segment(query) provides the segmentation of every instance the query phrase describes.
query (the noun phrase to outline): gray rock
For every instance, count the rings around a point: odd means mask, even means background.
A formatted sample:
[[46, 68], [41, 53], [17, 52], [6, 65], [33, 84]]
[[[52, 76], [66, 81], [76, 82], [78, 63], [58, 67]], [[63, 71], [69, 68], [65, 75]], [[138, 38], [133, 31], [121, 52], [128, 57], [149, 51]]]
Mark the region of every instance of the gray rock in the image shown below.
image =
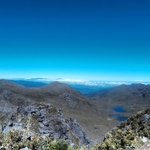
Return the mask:
[[[20, 131], [28, 129], [30, 133], [31, 132], [34, 132], [35, 135], [39, 135], [43, 136], [47, 134], [49, 135], [51, 139], [60, 139], [60, 138], [70, 142], [70, 144], [73, 143], [74, 137], [79, 140], [79, 144], [85, 145], [89, 144], [89, 141], [85, 133], [79, 124], [75, 119], [71, 118], [69, 119], [71, 120], [66, 120], [62, 118], [62, 114], [61, 109], [57, 108], [58, 107], [53, 107], [49, 105], [45, 105], [47, 106], [28, 106], [24, 108], [22, 107], [18, 107], [15, 114], [14, 112], [10, 117], [14, 119], [12, 120], [8, 124], [4, 124], [1, 126], [2, 130], [6, 130], [3, 132], [7, 132], [12, 129], [10, 128], [19, 129]], [[26, 139], [31, 140], [32, 138], [32, 134], [27, 134], [25, 138]], [[54, 113], [50, 113], [49, 109], [53, 109], [57, 111]], [[25, 123], [23, 122], [22, 124], [22, 119], [24, 119]], [[71, 132], [72, 136], [68, 133]]]
[[150, 115], [148, 114], [144, 114], [143, 118], [145, 122], [146, 120], [146, 122], [150, 119]]
[[69, 122], [71, 129], [72, 132], [74, 136], [78, 139], [79, 139], [79, 144], [81, 144], [85, 145], [89, 144], [89, 141], [85, 134], [85, 133], [81, 127], [77, 122], [75, 119], [71, 118], [70, 117], [70, 122]]
[[19, 150], [32, 150], [27, 147], [23, 148]]
[[38, 118], [37, 121], [39, 122], [43, 122], [45, 120], [45, 116], [42, 116]]
[[55, 140], [60, 138], [60, 133], [55, 133], [54, 137], [54, 141]]
[[49, 122], [45, 120], [44, 122], [43, 120], [43, 125], [48, 127], [49, 126]]

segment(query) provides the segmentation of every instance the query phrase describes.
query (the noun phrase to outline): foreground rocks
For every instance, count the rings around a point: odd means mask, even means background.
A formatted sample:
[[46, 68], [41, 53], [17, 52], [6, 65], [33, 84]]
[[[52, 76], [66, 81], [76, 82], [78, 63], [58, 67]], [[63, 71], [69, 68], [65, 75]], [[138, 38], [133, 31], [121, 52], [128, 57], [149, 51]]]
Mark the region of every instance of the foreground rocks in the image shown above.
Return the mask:
[[[8, 136], [8, 134], [12, 133], [14, 137], [14, 141], [22, 142], [31, 141], [38, 137], [44, 139], [57, 140], [61, 139], [65, 141], [74, 147], [76, 147], [80, 145], [88, 145], [89, 141], [85, 133], [79, 124], [76, 120], [72, 118], [68, 119], [67, 120], [63, 119], [61, 109], [53, 106], [51, 105], [41, 104], [41, 105], [22, 107], [17, 107], [16, 112], [8, 116], [8, 118], [0, 127], [1, 134], [3, 134], [3, 136]], [[4, 142], [2, 137], [1, 143]], [[16, 138], [15, 136], [16, 133]]]

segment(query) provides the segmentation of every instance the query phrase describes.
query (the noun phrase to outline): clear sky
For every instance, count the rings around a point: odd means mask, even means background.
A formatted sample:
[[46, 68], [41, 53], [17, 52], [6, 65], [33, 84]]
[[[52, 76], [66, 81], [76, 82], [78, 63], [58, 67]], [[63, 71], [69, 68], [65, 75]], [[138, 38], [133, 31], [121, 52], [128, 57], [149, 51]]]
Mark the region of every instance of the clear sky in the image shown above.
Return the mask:
[[139, 80], [150, 81], [150, 0], [0, 0], [0, 78], [29, 78], [33, 77], [58, 78], [78, 79], [101, 80], [120, 80], [124, 81], [131, 80]]

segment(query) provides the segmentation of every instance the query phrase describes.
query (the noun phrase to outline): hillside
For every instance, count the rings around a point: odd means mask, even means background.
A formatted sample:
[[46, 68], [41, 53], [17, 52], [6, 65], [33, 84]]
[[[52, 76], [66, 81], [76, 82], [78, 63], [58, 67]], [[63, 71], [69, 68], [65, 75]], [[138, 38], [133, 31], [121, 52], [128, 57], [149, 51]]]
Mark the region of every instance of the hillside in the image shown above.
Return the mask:
[[109, 132], [105, 135], [103, 142], [101, 144], [97, 145], [98, 150], [111, 150], [115, 149], [120, 150], [134, 149], [141, 150], [147, 150], [149, 149], [150, 135], [150, 107], [146, 109], [146, 110], [138, 112], [137, 114], [133, 115], [125, 121], [121, 123], [121, 124], [114, 128]]
[[146, 108], [150, 105], [150, 85], [138, 84], [132, 84], [130, 85], [121, 85], [117, 87], [111, 88], [106, 90], [102, 90], [96, 93], [93, 94], [95, 95], [92, 95], [93, 102], [95, 103], [95, 106], [99, 107], [100, 105], [103, 106], [104, 110], [107, 114], [108, 116], [110, 115], [111, 117], [111, 114], [115, 116], [120, 115], [125, 116], [123, 117], [128, 117], [134, 113], [135, 113]]

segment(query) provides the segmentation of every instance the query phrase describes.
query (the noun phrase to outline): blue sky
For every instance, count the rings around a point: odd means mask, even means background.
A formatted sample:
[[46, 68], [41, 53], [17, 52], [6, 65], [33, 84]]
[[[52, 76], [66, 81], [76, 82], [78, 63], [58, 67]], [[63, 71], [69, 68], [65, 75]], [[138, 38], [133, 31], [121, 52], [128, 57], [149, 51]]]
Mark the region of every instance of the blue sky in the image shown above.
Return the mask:
[[149, 17], [150, 13], [150, 0], [131, 0], [133, 1], [125, 0], [12, 0], [1, 0], [0, 3], [0, 78], [27, 78], [42, 77], [55, 79], [56, 78], [78, 79], [85, 80], [117, 80], [124, 81], [139, 80], [150, 81], [150, 21]]

